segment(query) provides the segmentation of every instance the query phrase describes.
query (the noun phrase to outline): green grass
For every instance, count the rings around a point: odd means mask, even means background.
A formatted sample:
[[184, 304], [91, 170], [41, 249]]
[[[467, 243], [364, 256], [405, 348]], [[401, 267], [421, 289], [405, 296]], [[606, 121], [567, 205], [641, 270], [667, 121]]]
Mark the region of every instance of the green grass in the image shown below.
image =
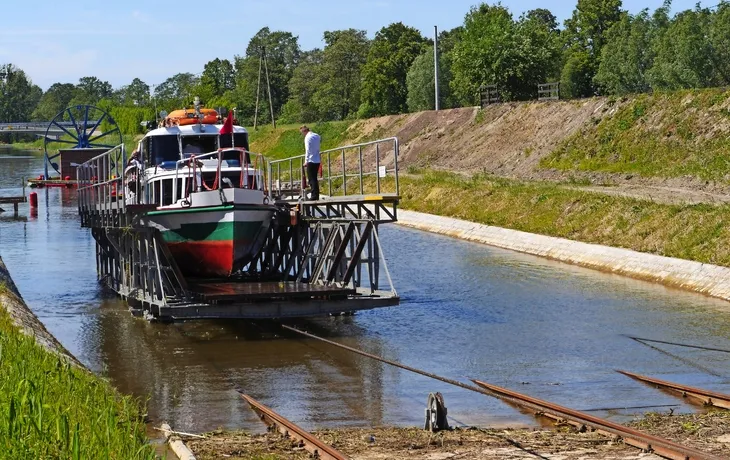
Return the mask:
[[406, 209], [447, 216], [507, 228], [580, 241], [630, 249], [643, 252], [726, 266], [730, 266], [730, 247], [726, 244], [730, 237], [730, 205], [668, 205], [635, 199], [576, 190], [569, 184], [532, 182], [526, 183], [482, 175], [469, 178], [454, 174], [430, 171], [414, 171], [414, 175], [400, 176], [401, 206]]
[[[77, 368], [37, 344], [34, 339], [23, 334], [12, 324], [6, 311], [0, 306], [0, 454], [4, 458], [27, 459], [61, 458], [76, 459], [108, 458], [113, 459], [154, 459], [154, 450], [144, 437], [144, 427], [138, 402], [130, 397], [120, 395], [106, 382], [85, 370]], [[11, 296], [3, 286], [0, 295]]]
[[562, 143], [556, 150], [541, 160], [540, 167], [567, 170], [598, 171], [636, 174], [648, 177], [675, 177], [690, 176], [701, 179], [730, 183], [730, 158], [726, 155], [730, 148], [730, 91], [721, 89], [704, 89], [640, 95], [620, 104], [614, 113], [605, 116], [596, 123], [589, 124]]
[[[299, 132], [300, 125], [279, 125], [275, 130], [270, 126], [261, 127], [257, 130], [248, 127], [250, 135], [250, 147], [253, 152], [260, 153], [270, 160], [280, 159], [304, 154], [303, 136]], [[341, 121], [337, 122], [325, 122], [308, 125], [310, 129], [321, 136], [321, 151], [341, 146], [347, 139], [346, 133], [352, 123], [348, 121]]]

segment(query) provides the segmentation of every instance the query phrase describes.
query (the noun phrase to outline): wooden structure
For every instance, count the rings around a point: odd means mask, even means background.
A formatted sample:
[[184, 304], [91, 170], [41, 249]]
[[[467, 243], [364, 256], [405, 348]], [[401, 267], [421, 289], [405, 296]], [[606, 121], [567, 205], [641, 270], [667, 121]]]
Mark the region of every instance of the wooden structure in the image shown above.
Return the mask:
[[549, 83], [538, 84], [538, 101], [555, 100], [560, 100], [560, 82], [551, 82]]
[[480, 104], [482, 108], [488, 105], [497, 103], [501, 102], [501, 98], [498, 89], [497, 85], [484, 85], [480, 87], [479, 95], [480, 93]]

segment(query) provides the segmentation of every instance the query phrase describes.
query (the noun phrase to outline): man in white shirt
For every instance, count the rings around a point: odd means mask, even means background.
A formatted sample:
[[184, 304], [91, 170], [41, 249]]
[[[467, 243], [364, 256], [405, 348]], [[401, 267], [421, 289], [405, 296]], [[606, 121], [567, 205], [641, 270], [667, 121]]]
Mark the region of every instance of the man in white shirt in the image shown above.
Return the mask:
[[300, 127], [300, 133], [305, 136], [304, 138], [305, 152], [305, 165], [307, 176], [311, 189], [310, 200], [319, 200], [319, 194], [318, 173], [321, 161], [320, 156], [320, 145], [321, 139], [319, 135], [313, 132], [305, 125]]

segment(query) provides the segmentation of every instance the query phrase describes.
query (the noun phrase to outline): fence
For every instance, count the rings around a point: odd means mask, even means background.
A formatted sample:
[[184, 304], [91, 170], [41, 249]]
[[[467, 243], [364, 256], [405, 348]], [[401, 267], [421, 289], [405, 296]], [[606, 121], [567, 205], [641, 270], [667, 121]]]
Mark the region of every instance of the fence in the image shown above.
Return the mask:
[[[343, 196], [370, 193], [380, 194], [391, 193], [399, 195], [398, 168], [399, 144], [396, 137], [369, 142], [339, 147], [321, 152], [321, 169], [320, 190], [330, 196]], [[280, 198], [288, 197], [290, 198], [303, 197], [306, 186], [306, 176], [304, 165], [305, 156], [301, 155], [286, 159], [269, 161], [269, 189], [274, 196]]]
[[549, 82], [551, 83], [538, 84], [538, 101], [551, 100], [560, 100], [560, 82]]
[[484, 85], [480, 87], [480, 101], [481, 107], [485, 107], [486, 105], [493, 104], [501, 102], [500, 95], [498, 90], [497, 85]]

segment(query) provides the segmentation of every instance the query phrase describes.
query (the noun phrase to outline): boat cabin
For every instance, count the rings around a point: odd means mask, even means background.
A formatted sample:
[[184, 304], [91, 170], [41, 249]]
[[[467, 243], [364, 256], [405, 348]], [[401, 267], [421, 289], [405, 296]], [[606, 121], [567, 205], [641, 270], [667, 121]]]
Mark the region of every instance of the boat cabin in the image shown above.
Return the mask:
[[[136, 198], [150, 204], [156, 204], [161, 207], [174, 205], [192, 192], [212, 190], [220, 188], [236, 188], [259, 189], [263, 188], [263, 174], [251, 164], [251, 157], [248, 151], [249, 145], [248, 133], [243, 127], [235, 126], [232, 134], [219, 135], [222, 125], [202, 124], [162, 127], [151, 131], [139, 142], [138, 149], [145, 173], [146, 185], [142, 196]], [[195, 157], [195, 165], [181, 161]], [[218, 154], [220, 150], [220, 165]]]

